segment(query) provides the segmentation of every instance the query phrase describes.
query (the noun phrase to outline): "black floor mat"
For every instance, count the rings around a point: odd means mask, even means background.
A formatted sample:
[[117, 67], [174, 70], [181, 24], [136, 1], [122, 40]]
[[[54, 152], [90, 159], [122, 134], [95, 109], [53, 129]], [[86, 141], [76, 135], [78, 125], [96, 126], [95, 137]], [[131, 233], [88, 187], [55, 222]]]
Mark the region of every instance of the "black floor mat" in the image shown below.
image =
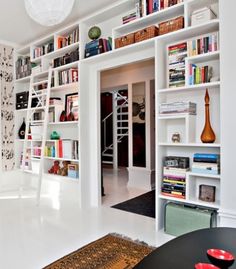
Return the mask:
[[155, 218], [155, 190], [154, 190], [134, 198], [121, 203], [117, 204], [111, 207], [118, 209], [134, 213], [150, 217]]

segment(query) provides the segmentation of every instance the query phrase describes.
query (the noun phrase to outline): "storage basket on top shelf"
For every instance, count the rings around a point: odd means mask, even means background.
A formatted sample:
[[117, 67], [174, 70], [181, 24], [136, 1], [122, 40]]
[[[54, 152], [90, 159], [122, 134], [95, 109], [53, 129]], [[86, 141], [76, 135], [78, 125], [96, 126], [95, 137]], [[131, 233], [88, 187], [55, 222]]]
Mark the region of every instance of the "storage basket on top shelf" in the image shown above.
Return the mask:
[[139, 42], [152, 38], [156, 36], [158, 36], [159, 30], [159, 28], [154, 25], [153, 25], [151, 26], [150, 26], [144, 29], [140, 30], [136, 32], [135, 33], [135, 38], [134, 36], [135, 42], [135, 43]]
[[134, 43], [134, 33], [131, 33], [129, 34], [115, 39], [115, 47], [118, 48], [126, 46]]
[[169, 33], [169, 32], [173, 32], [184, 28], [184, 18], [183, 16], [179, 16], [179, 17], [174, 18], [170, 20], [163, 22], [162, 21], [159, 25], [159, 35], [163, 35]]

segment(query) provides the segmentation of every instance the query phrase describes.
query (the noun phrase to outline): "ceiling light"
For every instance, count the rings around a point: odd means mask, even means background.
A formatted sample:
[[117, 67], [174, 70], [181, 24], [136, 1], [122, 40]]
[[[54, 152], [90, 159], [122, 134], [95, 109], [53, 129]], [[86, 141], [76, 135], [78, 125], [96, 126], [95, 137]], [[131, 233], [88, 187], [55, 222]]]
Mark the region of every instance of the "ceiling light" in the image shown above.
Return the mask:
[[65, 20], [67, 16], [71, 13], [74, 4], [74, 0], [24, 0], [25, 4], [25, 7], [27, 12], [32, 19], [38, 23], [44, 26], [51, 26], [56, 25], [60, 23]]

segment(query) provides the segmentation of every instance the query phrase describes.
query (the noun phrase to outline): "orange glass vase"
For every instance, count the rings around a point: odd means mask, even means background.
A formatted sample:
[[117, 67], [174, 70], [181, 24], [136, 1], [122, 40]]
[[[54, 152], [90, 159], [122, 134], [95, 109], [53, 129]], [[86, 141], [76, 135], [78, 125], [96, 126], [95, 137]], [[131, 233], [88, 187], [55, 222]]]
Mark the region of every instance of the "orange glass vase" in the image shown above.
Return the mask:
[[210, 119], [209, 105], [210, 99], [208, 91], [208, 89], [206, 89], [205, 100], [205, 125], [201, 135], [201, 141], [204, 143], [214, 143], [216, 138], [215, 134], [211, 126]]

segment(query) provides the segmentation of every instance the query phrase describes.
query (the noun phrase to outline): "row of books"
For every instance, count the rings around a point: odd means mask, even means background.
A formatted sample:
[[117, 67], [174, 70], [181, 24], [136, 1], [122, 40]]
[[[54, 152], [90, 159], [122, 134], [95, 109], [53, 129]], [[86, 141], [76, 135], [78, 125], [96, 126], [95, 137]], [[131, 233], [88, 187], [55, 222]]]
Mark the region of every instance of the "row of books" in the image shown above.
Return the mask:
[[15, 65], [16, 75], [16, 79], [19, 79], [24, 77], [29, 76], [31, 75], [32, 67], [30, 59], [30, 57], [28, 56], [24, 57], [19, 57], [16, 62]]
[[177, 87], [184, 86], [185, 84], [185, 59], [187, 56], [187, 43], [186, 42], [178, 44], [168, 47], [168, 55], [169, 75], [169, 87]]
[[78, 69], [76, 68], [71, 68], [67, 70], [65, 70], [58, 72], [58, 79], [59, 85], [63, 85], [72, 83], [77, 82], [78, 82]]
[[188, 56], [193, 56], [210, 52], [213, 52], [218, 50], [218, 33], [213, 33], [213, 34], [203, 37], [201, 37], [201, 38], [188, 41]]
[[57, 39], [57, 48], [59, 49], [70, 45], [75, 43], [79, 41], [79, 29], [77, 28], [74, 30], [66, 36], [58, 36]]
[[33, 49], [33, 58], [36, 58], [42, 56], [46, 54], [54, 51], [54, 42], [52, 41], [50, 42], [49, 42], [41, 46], [37, 47]]
[[192, 115], [196, 115], [197, 105], [198, 104], [190, 102], [184, 101], [180, 102], [178, 102], [164, 103], [160, 104], [159, 109], [159, 111], [160, 115], [173, 114], [183, 114], [181, 113], [187, 114], [185, 113]]
[[162, 195], [178, 198], [183, 199], [185, 199], [186, 195], [186, 174], [189, 170], [189, 158], [185, 157], [167, 156], [169, 157], [165, 157], [164, 162], [163, 173], [163, 177], [161, 191]]
[[85, 58], [86, 58], [100, 54], [108, 51], [112, 50], [112, 39], [111, 37], [107, 37], [109, 38], [107, 39], [102, 38], [94, 40], [86, 44], [85, 49]]
[[78, 48], [74, 50], [69, 53], [66, 53], [64, 56], [53, 59], [52, 64], [54, 68], [62, 66], [79, 60], [79, 48]]
[[213, 69], [212, 67], [207, 65], [208, 66], [198, 66], [195, 64], [190, 64], [189, 67], [189, 85], [193, 85], [197, 84], [206, 83], [210, 82], [210, 81], [212, 77]]
[[193, 157], [192, 172], [201, 174], [207, 174], [216, 175], [220, 174], [220, 155], [218, 154], [200, 153], [195, 153]]
[[184, 1], [182, 0], [146, 0], [146, 13], [147, 15], [155, 12], [161, 10], [165, 9], [172, 6], [180, 3]]
[[73, 159], [74, 160], [78, 160], [79, 156], [78, 150], [79, 146], [78, 140], [65, 139], [61, 140], [57, 140], [49, 145], [49, 144], [46, 146], [45, 147], [44, 153], [46, 157], [61, 158], [67, 159], [69, 160]]

